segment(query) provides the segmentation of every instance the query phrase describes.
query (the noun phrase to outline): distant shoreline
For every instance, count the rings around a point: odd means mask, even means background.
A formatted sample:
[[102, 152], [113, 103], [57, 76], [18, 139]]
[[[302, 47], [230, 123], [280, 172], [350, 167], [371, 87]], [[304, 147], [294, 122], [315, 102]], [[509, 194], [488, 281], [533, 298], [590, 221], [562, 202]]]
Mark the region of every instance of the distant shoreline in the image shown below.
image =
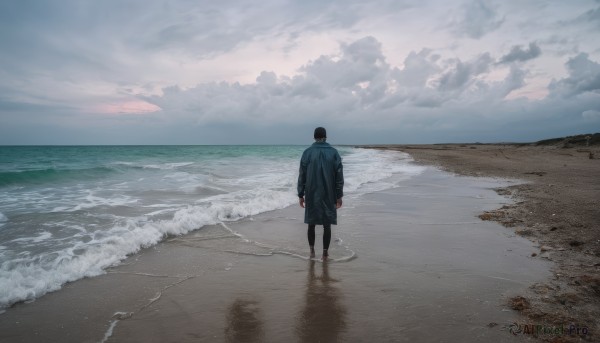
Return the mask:
[[588, 145], [594, 147], [600, 147], [600, 133], [590, 133], [571, 136], [553, 138], [530, 142], [499, 142], [483, 143], [479, 142], [447, 143], [417, 144], [370, 144], [354, 145], [355, 147], [362, 148], [384, 148], [384, 149], [401, 147], [405, 149], [434, 149], [442, 147], [441, 149], [447, 149], [448, 147], [481, 146], [552, 146], [561, 148], [578, 147], [588, 147]]

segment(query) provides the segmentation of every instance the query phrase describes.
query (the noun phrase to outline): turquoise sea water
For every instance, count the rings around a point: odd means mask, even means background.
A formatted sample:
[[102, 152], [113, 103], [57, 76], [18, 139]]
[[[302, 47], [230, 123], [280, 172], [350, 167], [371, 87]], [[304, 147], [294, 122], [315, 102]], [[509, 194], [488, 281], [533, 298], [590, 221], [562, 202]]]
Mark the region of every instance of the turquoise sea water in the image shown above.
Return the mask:
[[[299, 158], [305, 146], [28, 146], [24, 147], [0, 147], [0, 309], [18, 301], [34, 299], [50, 291], [58, 289], [66, 282], [100, 274], [107, 268], [142, 248], [154, 245], [169, 235], [179, 235], [216, 223], [232, 221], [288, 206], [297, 202], [295, 191]], [[396, 186], [385, 180], [394, 174], [414, 175], [419, 172], [417, 168], [408, 164], [408, 157], [399, 153], [344, 147], [338, 147], [343, 160], [347, 194], [359, 194]]]

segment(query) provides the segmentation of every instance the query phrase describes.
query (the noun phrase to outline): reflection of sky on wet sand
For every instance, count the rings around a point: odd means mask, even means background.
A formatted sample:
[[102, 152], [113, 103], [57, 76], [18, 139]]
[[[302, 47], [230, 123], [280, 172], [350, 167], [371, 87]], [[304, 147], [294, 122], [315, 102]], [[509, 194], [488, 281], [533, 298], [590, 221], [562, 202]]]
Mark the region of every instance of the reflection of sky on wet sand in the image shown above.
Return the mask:
[[322, 272], [320, 276], [315, 275], [315, 261], [310, 260], [309, 263], [309, 271], [307, 279], [305, 299], [305, 304], [298, 314], [296, 330], [301, 342], [335, 342], [339, 340], [339, 336], [345, 331], [346, 325], [346, 309], [341, 303], [341, 293], [333, 284], [338, 281], [329, 276], [328, 263], [322, 263]]
[[260, 319], [260, 309], [258, 306], [258, 302], [254, 300], [246, 300], [238, 298], [229, 306], [226, 319], [225, 335], [228, 342], [262, 342], [264, 337], [263, 323]]

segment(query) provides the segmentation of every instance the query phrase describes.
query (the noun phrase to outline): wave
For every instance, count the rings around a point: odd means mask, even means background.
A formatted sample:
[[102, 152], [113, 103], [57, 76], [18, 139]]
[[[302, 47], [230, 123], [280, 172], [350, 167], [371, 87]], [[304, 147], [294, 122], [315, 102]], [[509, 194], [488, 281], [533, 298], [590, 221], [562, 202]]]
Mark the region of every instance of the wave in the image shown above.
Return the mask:
[[[161, 204], [149, 204], [142, 207], [156, 208], [156, 211], [139, 217], [127, 218], [123, 217], [106, 229], [90, 230], [81, 234], [86, 237], [71, 243], [70, 247], [43, 252], [33, 256], [27, 255], [0, 263], [0, 284], [4, 286], [0, 292], [0, 310], [17, 302], [31, 300], [61, 288], [64, 283], [105, 273], [105, 269], [117, 264], [128, 256], [137, 252], [141, 249], [155, 245], [167, 237], [182, 235], [209, 225], [235, 221], [265, 212], [287, 207], [297, 202], [295, 187], [292, 173], [284, 175], [278, 173], [267, 181], [262, 174], [246, 179], [246, 183], [257, 187], [223, 194], [216, 194], [200, 200], [193, 205], [174, 207], [169, 204], [165, 210]], [[392, 183], [380, 182], [394, 173], [414, 174], [419, 172], [412, 169], [405, 155], [371, 151], [355, 150], [344, 156], [347, 165], [348, 191], [355, 193], [365, 193], [375, 189], [366, 185], [381, 185], [375, 188], [394, 187]], [[11, 180], [12, 184], [20, 182], [46, 182], [50, 179], [81, 177], [81, 173], [85, 173], [87, 177], [114, 172], [111, 168], [100, 167], [83, 170], [69, 170], [35, 171], [16, 173], [0, 173], [0, 180]], [[173, 214], [166, 219], [152, 216], [161, 214], [166, 210]], [[42, 233], [32, 239], [42, 240], [51, 239], [47, 233]], [[176, 168], [185, 164], [170, 164], [168, 168]], [[88, 203], [96, 204], [98, 199], [92, 198]], [[346, 257], [352, 259], [354, 254]]]
[[195, 162], [177, 162], [158, 164], [137, 164], [132, 162], [128, 162], [119, 161], [111, 164], [120, 167], [130, 168], [135, 169], [150, 169], [167, 170], [171, 170], [176, 169], [180, 167], [190, 166], [195, 164]]
[[344, 167], [345, 181], [344, 188], [345, 192], [351, 192], [356, 191], [363, 193], [377, 191], [392, 187], [394, 187], [394, 183], [381, 182], [395, 174], [405, 177], [410, 177], [421, 173], [426, 168], [409, 164], [412, 160], [408, 154], [400, 152], [382, 151], [375, 151], [367, 149], [362, 149], [344, 159]]
[[112, 173], [116, 172], [116, 170], [108, 167], [92, 167], [94, 168], [72, 169], [61, 169], [53, 168], [34, 170], [0, 172], [0, 187], [4, 186], [41, 184], [64, 181], [77, 180], [88, 180], [98, 178], [105, 177]]
[[87, 168], [76, 168], [70, 169], [52, 168], [17, 171], [10, 171], [0, 172], [0, 187], [17, 185], [36, 185], [55, 182], [78, 180], [88, 181], [99, 178], [108, 177], [113, 173], [126, 172], [126, 169], [140, 169], [171, 170], [187, 166], [193, 165], [195, 162], [166, 163], [162, 164], [142, 164], [140, 165], [129, 162], [117, 162], [104, 166], [99, 166]]
[[29, 258], [22, 258], [3, 262], [0, 266], [0, 282], [4, 290], [0, 292], [0, 308], [7, 307], [17, 302], [30, 300], [59, 289], [65, 283], [88, 277], [96, 276], [104, 273], [104, 269], [117, 263], [141, 249], [155, 245], [169, 235], [181, 235], [208, 225], [237, 220], [264, 212], [287, 207], [295, 202], [296, 198], [293, 193], [267, 190], [243, 191], [245, 200], [236, 202], [210, 202], [177, 210], [172, 219], [145, 223], [143, 219], [129, 219], [124, 224], [115, 226], [108, 230], [100, 230], [90, 233], [92, 240], [85, 242], [81, 241], [67, 249], [49, 252]]

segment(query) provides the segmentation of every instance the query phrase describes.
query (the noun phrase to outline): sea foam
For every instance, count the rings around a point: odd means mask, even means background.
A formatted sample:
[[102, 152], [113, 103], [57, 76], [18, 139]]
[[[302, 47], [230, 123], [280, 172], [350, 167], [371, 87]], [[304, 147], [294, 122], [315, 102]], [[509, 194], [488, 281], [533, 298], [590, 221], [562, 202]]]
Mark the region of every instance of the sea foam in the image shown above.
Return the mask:
[[[116, 180], [112, 197], [101, 197], [90, 191], [81, 192], [79, 203], [52, 207], [46, 212], [65, 218], [30, 236], [17, 238], [3, 247], [3, 261], [0, 265], [0, 309], [16, 302], [34, 299], [46, 293], [60, 289], [64, 283], [87, 277], [103, 274], [106, 268], [117, 264], [129, 255], [156, 244], [168, 236], [181, 235], [208, 225], [234, 221], [268, 211], [284, 208], [297, 202], [296, 185], [298, 162], [296, 156], [279, 161], [275, 159], [271, 164], [255, 163], [253, 173], [246, 172], [248, 157], [242, 165], [234, 160], [218, 163], [223, 164], [222, 170], [212, 166], [210, 181], [204, 177], [199, 180], [205, 184], [192, 187], [207, 187], [206, 182], [219, 189], [222, 193], [201, 197], [184, 205], [186, 199], [155, 199], [150, 204], [148, 199], [138, 199], [133, 195], [140, 194], [140, 187], [157, 187], [166, 182], [165, 186], [181, 187], [183, 196], [189, 196], [190, 178], [182, 178], [173, 185], [173, 176], [183, 176], [194, 171], [178, 171], [178, 168], [187, 168], [195, 166], [187, 162], [163, 164], [163, 168], [150, 169], [167, 174], [147, 174], [158, 184], [138, 185], [139, 176], [135, 174], [130, 177], [131, 181]], [[393, 175], [403, 175], [407, 177], [420, 173], [420, 167], [410, 165], [407, 154], [371, 150], [351, 149], [343, 153], [347, 194], [359, 194], [394, 187], [394, 183], [386, 179]], [[105, 213], [106, 209], [125, 207], [137, 215], [127, 217], [119, 212]], [[103, 226], [96, 223], [94, 217], [112, 221], [113, 225]], [[0, 224], [10, 223], [7, 217], [0, 213]], [[123, 184], [133, 187], [129, 194], [120, 194], [128, 189]], [[96, 193], [110, 191], [97, 186]], [[19, 245], [21, 253], [16, 250], [15, 244]], [[54, 234], [50, 230], [62, 228]]]

